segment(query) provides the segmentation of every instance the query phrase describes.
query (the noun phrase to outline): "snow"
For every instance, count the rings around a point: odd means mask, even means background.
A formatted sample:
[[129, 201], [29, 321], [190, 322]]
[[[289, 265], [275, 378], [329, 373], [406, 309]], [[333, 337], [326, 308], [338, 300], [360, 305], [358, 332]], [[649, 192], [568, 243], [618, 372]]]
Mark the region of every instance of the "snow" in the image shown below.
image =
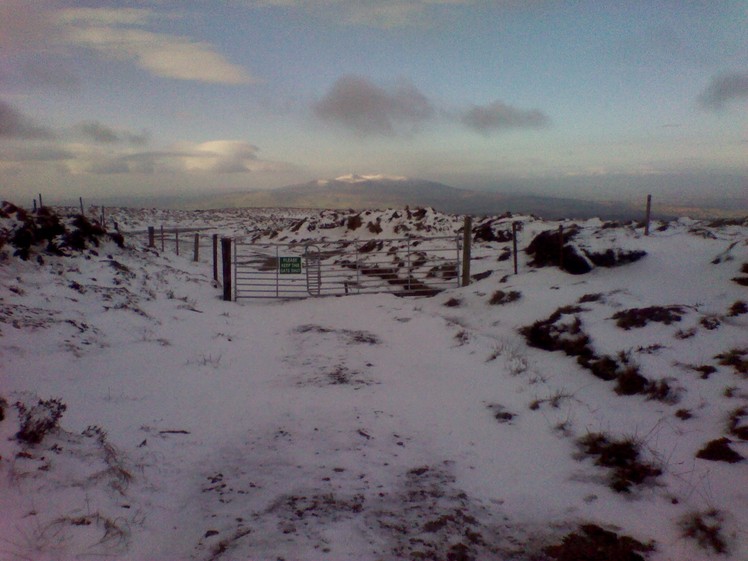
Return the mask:
[[[714, 357], [720, 353], [748, 348], [748, 314], [729, 315], [733, 303], [748, 300], [745, 287], [733, 281], [748, 261], [747, 225], [716, 225], [684, 219], [654, 228], [650, 237], [632, 225], [609, 226], [598, 220], [582, 221], [575, 245], [594, 251], [612, 247], [648, 252], [639, 262], [577, 276], [552, 268], [532, 268], [521, 251], [519, 275], [497, 257], [511, 242], [480, 242], [473, 247], [473, 273], [493, 272], [485, 279], [426, 298], [400, 298], [390, 294], [286, 300], [223, 302], [206, 251], [197, 264], [188, 255], [145, 248], [147, 226], [163, 225], [286, 243], [319, 236], [331, 241], [392, 237], [403, 232], [437, 236], [458, 233], [463, 219], [427, 210], [416, 218], [403, 211], [367, 211], [360, 229], [347, 229], [348, 213], [275, 209], [189, 212], [107, 209], [125, 235], [126, 249], [111, 244], [65, 257], [43, 255], [43, 264], [14, 257], [8, 244], [0, 250], [0, 396], [8, 402], [0, 429], [0, 559], [71, 560], [101, 556], [125, 560], [209, 559], [368, 560], [426, 557], [445, 560], [462, 543], [476, 559], [534, 559], [580, 524], [593, 523], [656, 546], [648, 560], [748, 559], [748, 472], [745, 461], [733, 464], [695, 458], [706, 442], [728, 436], [735, 451], [748, 458], [748, 443], [728, 433], [729, 415], [748, 405], [747, 377]], [[576, 313], [598, 356], [626, 353], [647, 378], [670, 381], [677, 403], [618, 394], [569, 356], [530, 347], [518, 330], [592, 294], [602, 295]], [[622, 494], [609, 487], [610, 470], [581, 455], [577, 440], [593, 432], [637, 440], [644, 460], [657, 464], [663, 474]], [[56, 397], [67, 406], [56, 429], [37, 445], [18, 441], [19, 401], [30, 407]], [[625, 309], [672, 305], [683, 308], [682, 321], [623, 330], [611, 316]], [[683, 519], [714, 510], [728, 551], [719, 555], [684, 535]], [[511, 230], [511, 221], [521, 221], [520, 251], [542, 230], [555, 230], [560, 223], [516, 216], [491, 218], [494, 230]], [[504, 305], [487, 304], [498, 289], [521, 291], [521, 299]], [[694, 368], [707, 364], [716, 370], [706, 377]], [[379, 234], [365, 228], [370, 220], [384, 226]], [[0, 229], [17, 225], [6, 218]]]

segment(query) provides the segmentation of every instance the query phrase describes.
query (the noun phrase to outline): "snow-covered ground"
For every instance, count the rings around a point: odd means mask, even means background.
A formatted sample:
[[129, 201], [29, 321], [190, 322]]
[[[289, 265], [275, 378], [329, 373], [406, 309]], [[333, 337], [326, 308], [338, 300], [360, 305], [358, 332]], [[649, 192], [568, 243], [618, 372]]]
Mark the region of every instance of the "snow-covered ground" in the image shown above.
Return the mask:
[[[505, 236], [475, 243], [472, 272], [482, 279], [428, 298], [403, 298], [390, 294], [287, 300], [222, 301], [207, 251], [193, 264], [190, 253], [148, 249], [143, 231], [150, 225], [209, 228], [224, 235], [253, 235], [264, 241], [456, 234], [463, 219], [433, 212], [371, 211], [355, 231], [347, 226], [352, 213], [273, 210], [179, 213], [107, 209], [125, 235], [124, 249], [109, 241], [58, 257], [35, 248], [27, 262], [16, 257], [9, 242], [0, 248], [0, 395], [6, 402], [0, 430], [0, 559], [241, 560], [572, 559], [572, 544], [602, 528], [620, 537], [629, 536], [653, 549], [616, 558], [604, 548], [584, 559], [739, 560], [748, 559], [748, 462], [707, 459], [715, 450], [731, 460], [748, 457], [747, 311], [748, 225], [710, 224], [688, 220], [655, 225], [647, 238], [635, 225], [613, 225], [594, 220], [580, 222], [574, 246], [589, 251], [645, 251], [646, 257], [614, 268], [596, 267], [584, 276], [533, 266], [524, 250], [540, 231], [556, 230], [560, 223], [519, 216], [476, 220], [474, 231], [511, 232], [511, 221], [521, 221], [519, 274], [514, 276]], [[594, 375], [592, 363], [607, 357], [617, 375], [635, 370], [644, 382], [642, 395]], [[535, 324], [561, 341], [579, 342], [572, 353], [543, 350], [520, 331]], [[36, 444], [16, 436], [22, 426], [46, 419], [51, 427]], [[10, 232], [19, 222], [10, 216], [0, 221], [0, 231]], [[381, 233], [365, 227], [379, 221]]]

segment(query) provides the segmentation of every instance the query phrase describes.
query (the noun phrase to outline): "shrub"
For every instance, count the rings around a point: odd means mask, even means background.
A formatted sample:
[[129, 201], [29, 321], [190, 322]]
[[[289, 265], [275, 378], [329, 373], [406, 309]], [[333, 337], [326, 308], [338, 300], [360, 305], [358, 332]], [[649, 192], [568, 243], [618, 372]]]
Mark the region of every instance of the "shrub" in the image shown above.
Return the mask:
[[640, 460], [640, 454], [641, 444], [632, 438], [627, 438], [620, 440], [611, 440], [607, 435], [600, 433], [591, 433], [577, 441], [585, 454], [596, 457], [595, 464], [612, 470], [609, 485], [614, 491], [621, 493], [630, 491], [632, 485], [639, 485], [662, 474], [662, 470], [657, 466]]
[[358, 214], [349, 217], [347, 221], [347, 229], [354, 231], [362, 226], [363, 222], [360, 214]]
[[652, 322], [662, 323], [669, 325], [674, 322], [679, 322], [685, 312], [680, 306], [653, 306], [644, 308], [634, 308], [618, 312], [611, 317], [616, 320], [616, 325], [626, 330], [644, 327], [647, 323]]
[[713, 330], [718, 328], [721, 324], [720, 319], [716, 316], [706, 316], [701, 318], [699, 322], [705, 329], [709, 330]]
[[589, 345], [589, 338], [581, 329], [581, 319], [576, 315], [570, 325], [559, 323], [563, 316], [575, 314], [585, 310], [577, 306], [567, 306], [557, 309], [548, 319], [537, 321], [531, 325], [521, 328], [520, 332], [525, 338], [530, 346], [548, 351], [563, 350], [568, 356], [594, 356]]
[[521, 297], [521, 293], [517, 291], [511, 291], [507, 292], [500, 290], [496, 290], [489, 301], [489, 305], [502, 305], [510, 303], [519, 300]]
[[584, 256], [580, 255], [575, 246], [569, 244], [578, 232], [576, 226], [564, 231], [562, 239], [559, 235], [558, 231], [550, 230], [542, 232], [533, 239], [525, 251], [534, 258], [529, 265], [537, 267], [558, 266], [560, 258], [562, 270], [576, 275], [587, 273], [592, 270], [592, 266]]
[[580, 525], [578, 530], [565, 536], [560, 544], [544, 548], [543, 553], [552, 559], [558, 561], [644, 561], [644, 557], [639, 552], [645, 553], [654, 550], [653, 544], [644, 544], [628, 536], [622, 536], [593, 524]]
[[459, 298], [455, 298], [453, 297], [446, 301], [443, 305], [447, 307], [459, 307], [462, 303], [462, 302]]
[[578, 303], [589, 303], [602, 301], [604, 297], [604, 293], [589, 293], [591, 294], [586, 294], [579, 298]]
[[718, 554], [727, 553], [727, 544], [721, 533], [721, 528], [723, 520], [722, 513], [715, 509], [711, 509], [707, 511], [691, 513], [682, 518], [679, 524], [683, 532], [683, 536], [696, 540], [699, 545], [704, 549], [711, 550]]
[[742, 301], [738, 300], [738, 301], [734, 302], [728, 311], [728, 317], [736, 317], [748, 313], [748, 304]]
[[619, 266], [637, 261], [647, 255], [646, 251], [637, 250], [631, 251], [607, 249], [606, 251], [601, 253], [585, 252], [586, 255], [594, 265], [602, 267], [610, 268]]
[[59, 421], [67, 407], [58, 397], [50, 400], [39, 400], [37, 404], [29, 408], [24, 404], [18, 401], [15, 405], [19, 413], [19, 421], [20, 429], [16, 436], [19, 440], [33, 444], [40, 443], [47, 434], [57, 429]]
[[702, 459], [710, 461], [721, 461], [729, 463], [737, 463], [745, 459], [741, 455], [733, 450], [729, 445], [732, 441], [728, 438], [724, 437], [723, 438], [713, 440], [707, 443], [702, 449], [697, 452], [696, 457]]
[[640, 374], [636, 366], [629, 366], [617, 376], [617, 381], [615, 389], [615, 392], [620, 395], [627, 395], [644, 394], [648, 388], [649, 380]]
[[742, 349], [733, 349], [724, 353], [716, 355], [714, 358], [719, 360], [719, 364], [725, 366], [732, 366], [737, 373], [745, 375], [748, 374], [748, 360], [745, 358], [748, 354], [748, 348]]

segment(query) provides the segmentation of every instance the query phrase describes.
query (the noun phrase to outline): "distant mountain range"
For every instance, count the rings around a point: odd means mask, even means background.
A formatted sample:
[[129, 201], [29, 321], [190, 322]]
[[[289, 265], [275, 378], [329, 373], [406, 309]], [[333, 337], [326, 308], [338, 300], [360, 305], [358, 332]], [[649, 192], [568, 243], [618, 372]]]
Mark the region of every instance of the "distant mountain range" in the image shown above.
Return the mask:
[[[635, 204], [622, 201], [593, 201], [581, 199], [472, 190], [457, 188], [433, 181], [397, 176], [351, 174], [331, 179], [322, 179], [279, 188], [192, 195], [152, 197], [115, 197], [97, 201], [101, 205], [110, 206], [187, 209], [260, 208], [376, 209], [430, 206], [437, 210], [452, 214], [497, 215], [505, 213], [531, 214], [548, 219], [570, 218], [579, 219], [595, 217], [611, 220], [640, 220], [644, 218], [645, 196]], [[685, 216], [697, 219], [712, 218], [742, 218], [748, 216], [748, 207], [744, 201], [727, 200], [711, 200], [707, 202], [677, 201], [671, 198], [668, 204], [655, 198], [652, 214], [653, 218], [668, 219]], [[76, 205], [78, 201], [70, 201], [69, 205]]]
[[[332, 179], [322, 179], [280, 188], [227, 193], [195, 198], [180, 206], [195, 209], [245, 207], [333, 208], [373, 209], [428, 206], [447, 213], [487, 215], [507, 212], [537, 215], [548, 219], [596, 217], [619, 220], [642, 219], [644, 215], [644, 196], [639, 206], [619, 201], [595, 201], [534, 195], [520, 195], [460, 189], [432, 181], [396, 176], [351, 174]], [[666, 207], [655, 204], [652, 217], [669, 218], [686, 215], [696, 218], [741, 216], [740, 210], [731, 212], [722, 208], [706, 208], [694, 206]], [[743, 217], [747, 212], [742, 208]]]

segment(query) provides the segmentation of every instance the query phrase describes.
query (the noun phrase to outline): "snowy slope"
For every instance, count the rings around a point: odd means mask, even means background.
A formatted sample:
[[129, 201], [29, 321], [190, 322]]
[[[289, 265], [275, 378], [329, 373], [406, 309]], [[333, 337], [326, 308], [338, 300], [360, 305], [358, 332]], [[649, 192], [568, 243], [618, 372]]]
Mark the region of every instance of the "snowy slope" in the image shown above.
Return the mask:
[[[7, 402], [0, 428], [0, 559], [84, 559], [101, 555], [116, 559], [562, 559], [562, 538], [592, 524], [655, 548], [634, 554], [655, 560], [747, 559], [748, 553], [748, 473], [745, 460], [733, 463], [696, 458], [708, 442], [729, 438], [730, 450], [746, 458], [748, 322], [746, 287], [733, 279], [748, 278], [748, 226], [682, 220], [662, 225], [645, 238], [639, 227], [582, 221], [572, 244], [591, 253], [609, 248], [647, 252], [643, 259], [615, 268], [596, 267], [587, 275], [570, 275], [554, 267], [534, 268], [523, 251], [516, 277], [505, 257], [512, 220], [521, 221], [520, 250], [539, 233], [559, 226], [530, 217], [497, 217], [475, 220], [474, 233], [487, 225], [496, 239], [476, 242], [473, 272], [490, 276], [431, 298], [406, 299], [387, 294], [287, 301], [222, 302], [208, 260], [144, 248], [146, 226], [206, 227], [228, 235], [250, 235], [262, 240], [342, 239], [458, 233], [463, 219], [431, 211], [368, 211], [353, 230], [349, 219], [359, 213], [259, 211], [152, 214], [119, 208], [112, 213], [125, 235], [125, 249], [109, 241], [67, 255], [19, 260], [8, 243], [0, 249], [0, 394]], [[604, 381], [566, 353], [533, 347], [520, 330], [544, 320], [568, 340], [586, 334], [588, 350], [637, 370], [657, 392], [621, 396], [616, 381]], [[651, 470], [624, 491], [614, 489], [615, 468], [604, 467], [590, 447], [596, 436], [633, 445], [639, 455], [626, 466]], [[67, 407], [39, 444], [15, 437], [24, 418], [50, 418], [54, 397]], [[614, 314], [628, 311], [629, 328], [618, 327]], [[15, 223], [7, 218], [0, 226], [9, 232]], [[671, 307], [658, 317], [651, 307]]]

